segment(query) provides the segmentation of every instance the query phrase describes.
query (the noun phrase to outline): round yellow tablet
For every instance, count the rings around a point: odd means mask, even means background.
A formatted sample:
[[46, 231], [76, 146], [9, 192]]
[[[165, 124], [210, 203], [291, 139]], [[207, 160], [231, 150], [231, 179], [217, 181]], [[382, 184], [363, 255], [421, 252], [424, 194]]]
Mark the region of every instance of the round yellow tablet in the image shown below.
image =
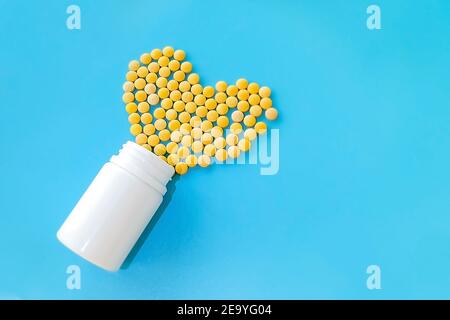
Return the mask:
[[214, 156], [216, 151], [216, 147], [212, 144], [206, 144], [204, 148], [203, 153], [211, 157], [213, 157]]
[[184, 111], [179, 114], [178, 119], [181, 123], [187, 123], [189, 122], [191, 117], [189, 113], [185, 111]]
[[171, 133], [171, 141], [178, 143], [180, 142], [183, 135], [181, 134], [182, 133], [176, 130]]
[[122, 87], [124, 92], [131, 92], [133, 91], [135, 87], [134, 83], [130, 81], [126, 81], [123, 85]]
[[129, 103], [134, 101], [134, 94], [131, 92], [125, 92], [122, 97], [124, 103]]
[[156, 48], [157, 49], [153, 49], [150, 54], [152, 58], [153, 59], [157, 60], [158, 59], [162, 56], [163, 53], [162, 52], [160, 49]]
[[139, 61], [135, 60], [131, 60], [133, 61], [130, 61], [128, 65], [129, 69], [129, 70], [133, 71], [137, 71], [140, 65]]
[[238, 110], [240, 110], [242, 112], [247, 112], [249, 110], [250, 106], [248, 102], [246, 101], [239, 101], [237, 106]]
[[144, 79], [140, 78], [139, 78], [135, 80], [134, 85], [136, 88], [136, 89], [140, 90], [144, 89], [145, 85], [146, 85], [146, 81]]
[[166, 129], [162, 129], [164, 130], [159, 131], [158, 136], [161, 141], [165, 142], [169, 140], [170, 138], [170, 131]]
[[159, 156], [159, 158], [163, 160], [165, 162], [167, 162], [167, 157], [165, 156]]
[[[191, 101], [190, 101], [186, 103], [185, 108], [186, 111], [192, 114], [193, 113], [195, 113], [197, 107], [195, 103]], [[184, 99], [183, 100], [184, 102]]]
[[[255, 94], [251, 94], [249, 98], [248, 99], [249, 104], [253, 106], [259, 104], [261, 100], [259, 95]], [[264, 98], [267, 99], [269, 98]]]
[[151, 83], [148, 83], [144, 88], [144, 90], [147, 94], [151, 94], [156, 92], [156, 88], [155, 84]]
[[184, 135], [189, 135], [192, 129], [191, 125], [188, 123], [184, 123], [180, 125], [179, 131]]
[[191, 86], [189, 82], [187, 81], [184, 81], [180, 82], [179, 86], [179, 90], [182, 92], [186, 92], [190, 90]]
[[236, 107], [238, 103], [238, 99], [236, 97], [232, 96], [231, 96], [226, 99], [226, 103], [228, 107], [232, 108]]
[[215, 145], [217, 149], [221, 149], [225, 148], [227, 143], [226, 144], [226, 139], [222, 137], [216, 137], [214, 141], [214, 145]]
[[143, 66], [142, 67], [138, 67], [140, 68], [136, 71], [137, 75], [141, 78], [145, 78], [148, 75], [149, 71], [147, 68], [148, 67]]
[[147, 67], [150, 72], [150, 73], [154, 73], [155, 74], [159, 72], [160, 68], [159, 64], [156, 62], [152, 62], [147, 66], [149, 67]]
[[217, 111], [213, 110], [212, 110], [208, 111], [208, 112], [206, 117], [208, 121], [215, 122], [217, 119], [219, 115], [218, 115]]
[[229, 109], [227, 105], [223, 103], [221, 103], [216, 107], [216, 111], [217, 111], [219, 115], [223, 115], [227, 114]]
[[175, 142], [172, 141], [170, 142], [166, 145], [166, 151], [169, 153], [176, 153], [178, 149], [178, 144]]
[[173, 102], [170, 98], [164, 98], [161, 102], [161, 107], [167, 110], [171, 108], [172, 108]]
[[131, 102], [127, 104], [125, 110], [126, 108], [126, 112], [130, 114], [130, 113], [134, 113], [138, 110], [138, 106], [133, 102]]
[[167, 86], [168, 81], [167, 78], [161, 77], [159, 77], [156, 82], [156, 86], [159, 88], [163, 88]]
[[208, 111], [206, 107], [204, 106], [200, 106], [196, 108], [196, 115], [199, 117], [204, 118], [207, 114]]
[[181, 100], [181, 92], [179, 90], [175, 90], [170, 93], [170, 97], [174, 102], [177, 101]]
[[211, 160], [209, 156], [203, 154], [198, 157], [198, 165], [201, 167], [207, 167], [211, 164]]
[[267, 125], [263, 122], [258, 122], [256, 123], [254, 128], [255, 128], [256, 133], [261, 134], [266, 132], [267, 130]]
[[215, 154], [215, 158], [219, 161], [222, 162], [226, 161], [227, 157], [227, 151], [224, 149], [217, 149]]
[[167, 124], [165, 120], [163, 119], [157, 119], [154, 123], [155, 129], [159, 131], [160, 131], [166, 128], [167, 126]]
[[160, 143], [155, 146], [154, 145], [153, 151], [156, 155], [161, 156], [165, 154], [166, 152], [166, 148], [164, 144], [163, 144]]
[[234, 123], [230, 125], [230, 131], [234, 134], [239, 135], [243, 130], [242, 125], [239, 123]]
[[136, 101], [141, 102], [146, 100], [147, 99], [147, 95], [144, 90], [140, 90], [135, 93], [135, 97]]
[[138, 113], [133, 113], [128, 116], [128, 120], [130, 124], [136, 124], [140, 122], [140, 117]]
[[173, 165], [171, 166], [176, 166], [176, 165], [179, 161], [180, 160], [178, 155], [176, 153], [172, 153], [168, 155], [167, 160], [168, 164]]
[[207, 120], [203, 120], [201, 124], [201, 128], [203, 132], [208, 132], [212, 129], [213, 125], [211, 121]]
[[206, 97], [202, 94], [199, 94], [195, 96], [194, 101], [198, 106], [202, 106], [204, 105], [206, 101]]
[[248, 91], [244, 89], [241, 90], [240, 89], [237, 95], [238, 99], [241, 100], [247, 100], [249, 97], [250, 96]]
[[158, 75], [156, 73], [150, 72], [146, 77], [145, 79], [147, 83], [155, 83], [158, 77]]
[[267, 119], [272, 121], [277, 119], [278, 115], [278, 112], [276, 108], [270, 107], [265, 111], [265, 115]]
[[212, 110], [216, 108], [217, 104], [217, 101], [214, 99], [210, 98], [205, 101], [205, 106], [208, 110]]
[[178, 148], [177, 154], [181, 159], [185, 159], [190, 153], [190, 149], [189, 148], [185, 146], [182, 146]]
[[164, 56], [169, 57], [169, 58], [173, 56], [174, 52], [174, 51], [173, 47], [169, 46], [167, 46], [163, 48], [162, 53]]
[[201, 142], [205, 145], [210, 144], [212, 143], [214, 139], [210, 133], [206, 132], [207, 133], [203, 133], [201, 137]]
[[181, 61], [183, 61], [185, 59], [186, 55], [184, 50], [183, 50], [180, 49], [175, 51], [173, 56], [176, 60]]
[[169, 89], [165, 88], [160, 88], [158, 91], [158, 97], [161, 99], [165, 99], [169, 97], [170, 91]]
[[197, 126], [197, 128], [193, 128], [190, 133], [193, 138], [194, 139], [198, 140], [202, 138], [201, 137], [203, 133], [203, 132], [200, 127], [199, 129]]
[[168, 65], [169, 69], [173, 72], [174, 72], [180, 69], [180, 62], [176, 60], [171, 60]]
[[171, 72], [169, 68], [167, 67], [161, 67], [159, 71], [160, 72], [158, 72], [161, 77], [168, 78], [170, 76]]
[[179, 129], [180, 127], [180, 123], [177, 119], [169, 121], [168, 127], [170, 131], [174, 131]]
[[216, 90], [219, 92], [225, 92], [227, 88], [227, 83], [224, 81], [218, 81], [215, 86]]
[[242, 90], [247, 88], [248, 86], [248, 80], [247, 80], [243, 78], [236, 80], [236, 85], [239, 90]]
[[235, 122], [240, 122], [244, 119], [244, 115], [243, 112], [242, 112], [238, 110], [235, 111], [231, 114], [232, 121], [233, 120]]
[[259, 90], [259, 85], [257, 83], [253, 82], [248, 85], [247, 89], [250, 94], [257, 94]]
[[255, 125], [256, 121], [256, 120], [255, 116], [251, 115], [246, 115], [244, 118], [243, 123], [244, 121], [245, 126], [249, 127], [253, 127]]
[[166, 111], [165, 114], [166, 119], [170, 121], [171, 120], [173, 120], [177, 118], [178, 114], [174, 109], [170, 109]]
[[227, 151], [228, 152], [228, 156], [231, 158], [235, 158], [239, 157], [240, 153], [240, 151], [238, 147], [236, 146], [230, 146]]
[[141, 125], [136, 123], [137, 124], [132, 124], [130, 128], [130, 133], [134, 136], [136, 136], [142, 132], [142, 127]]
[[196, 156], [191, 154], [192, 155], [187, 156], [185, 160], [185, 163], [190, 167], [195, 167], [197, 164], [197, 158]]
[[175, 170], [178, 174], [183, 175], [187, 173], [188, 169], [188, 165], [186, 163], [182, 162], [178, 162], [175, 166]]
[[198, 84], [200, 80], [200, 79], [199, 75], [195, 73], [191, 73], [188, 77], [188, 82], [192, 85]]
[[141, 63], [148, 65], [152, 60], [150, 53], [145, 53], [141, 55], [140, 58]]
[[256, 130], [252, 128], [247, 128], [249, 129], [246, 129], [244, 133], [244, 137], [251, 141], [255, 139], [256, 139], [257, 135]]
[[158, 136], [154, 134], [148, 137], [148, 141], [147, 141], [149, 145], [153, 147], [160, 143], [160, 140]]
[[151, 105], [157, 105], [159, 102], [159, 96], [156, 94], [150, 94], [147, 99], [147, 102]]
[[171, 91], [177, 90], [179, 85], [178, 81], [177, 81], [173, 79], [172, 79], [167, 82], [167, 88]]
[[259, 89], [259, 94], [261, 97], [262, 98], [266, 98], [270, 97], [271, 93], [271, 89], [269, 87], [265, 86], [264, 86]]
[[193, 142], [193, 137], [189, 135], [184, 135], [186, 136], [183, 136], [181, 140], [181, 144], [186, 147], [191, 147], [191, 146]]
[[203, 89], [203, 94], [206, 98], [210, 98], [213, 97], [215, 92], [214, 93], [214, 88], [211, 86], [205, 86]]
[[153, 119], [152, 115], [149, 113], [145, 113], [141, 114], [141, 122], [146, 125], [151, 123]]
[[192, 70], [192, 64], [190, 62], [186, 61], [182, 63], [180, 68], [182, 71], [186, 73], [190, 73]]
[[201, 125], [202, 120], [201, 119], [198, 115], [194, 115], [196, 116], [192, 116], [190, 121], [190, 125], [193, 127], [198, 127], [198, 129]]
[[233, 85], [229, 85], [231, 86], [228, 86], [226, 92], [229, 97], [234, 96], [236, 96], [239, 90], [237, 86]]
[[179, 100], [177, 101], [175, 101], [173, 105], [173, 109], [177, 111], [178, 112], [183, 112], [185, 109], [185, 103], [183, 101]]
[[203, 149], [203, 143], [200, 141], [194, 141], [192, 144], [191, 148], [194, 153], [198, 153], [202, 151]]
[[132, 82], [134, 82], [137, 78], [138, 77], [136, 72], [134, 71], [128, 71], [126, 74], [126, 80]]
[[141, 146], [150, 151], [152, 150], [151, 146], [150, 146], [146, 143], [142, 145]]
[[238, 146], [239, 150], [246, 152], [250, 149], [251, 145], [250, 140], [246, 138], [242, 138], [238, 143]]
[[264, 108], [265, 110], [270, 108], [271, 106], [272, 108], [272, 100], [269, 98], [262, 98], [259, 103], [263, 110]]
[[157, 119], [162, 119], [164, 118], [166, 113], [164, 109], [162, 108], [156, 108], [153, 112], [154, 117]]
[[229, 125], [229, 121], [228, 117], [224, 116], [219, 116], [217, 120], [217, 125], [220, 127], [225, 128]]
[[146, 144], [147, 140], [147, 135], [143, 134], [145, 133], [142, 133], [138, 134], [135, 138], [135, 142], [140, 145]]
[[250, 114], [256, 117], [259, 117], [262, 113], [262, 108], [258, 105], [254, 105], [256, 106], [251, 106], [250, 109]]
[[234, 146], [238, 143], [239, 137], [238, 139], [238, 135], [231, 133], [226, 136], [226, 143], [230, 146]]
[[[203, 89], [202, 85], [197, 83], [197, 84], [192, 85], [191, 88], [191, 92], [194, 93], [192, 94], [196, 96], [198, 95], [202, 95]], [[205, 99], [206, 101], [206, 98]]]
[[220, 126], [216, 126], [211, 129], [211, 135], [215, 138], [222, 137], [223, 135], [223, 130]]
[[[187, 91], [188, 92], [183, 92], [182, 95], [182, 100], [186, 103], [192, 102], [194, 98], [193, 94], [191, 92]], [[195, 103], [192, 103], [195, 109], [196, 106]]]
[[223, 92], [220, 92], [216, 93], [216, 94], [214, 98], [218, 104], [222, 104], [226, 102], [227, 95], [225, 95], [227, 94]]
[[147, 136], [149, 136], [155, 133], [155, 128], [153, 124], [148, 124], [144, 126], [143, 131]]

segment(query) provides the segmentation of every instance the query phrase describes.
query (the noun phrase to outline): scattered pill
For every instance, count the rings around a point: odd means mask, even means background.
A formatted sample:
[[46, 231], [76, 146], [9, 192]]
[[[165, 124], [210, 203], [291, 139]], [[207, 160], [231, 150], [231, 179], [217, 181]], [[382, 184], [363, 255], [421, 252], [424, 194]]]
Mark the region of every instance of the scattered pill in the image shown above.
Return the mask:
[[248, 100], [249, 96], [250, 96], [248, 91], [244, 89], [240, 89], [242, 90], [239, 90], [237, 96], [239, 100]]
[[196, 156], [191, 154], [192, 155], [187, 156], [185, 160], [185, 163], [190, 167], [195, 167], [197, 164], [197, 158]]
[[156, 85], [158, 88], [162, 88], [166, 87], [168, 82], [167, 78], [161, 77], [159, 77], [156, 81]]
[[183, 71], [179, 70], [180, 71], [176, 71], [173, 76], [173, 79], [179, 82], [183, 81], [185, 78], [185, 73]]
[[170, 131], [166, 129], [162, 129], [164, 130], [159, 131], [158, 136], [161, 141], [165, 142], [169, 140], [170, 138]]
[[174, 53], [173, 57], [177, 60], [179, 61], [183, 61], [185, 59], [186, 55], [184, 51], [185, 50], [176, 50]]
[[253, 127], [256, 123], [256, 119], [255, 116], [251, 115], [247, 115], [245, 116], [243, 121], [245, 126], [249, 127]]
[[168, 155], [167, 160], [168, 164], [173, 165], [171, 166], [176, 166], [176, 165], [179, 161], [180, 160], [178, 155], [175, 153], [170, 153], [172, 154]]
[[163, 48], [162, 53], [165, 56], [170, 58], [171, 57], [174, 55], [174, 51], [173, 47], [169, 46], [167, 46]]
[[170, 142], [166, 145], [166, 151], [169, 153], [176, 153], [178, 149], [178, 144], [175, 142], [172, 141]]
[[200, 80], [200, 79], [199, 75], [195, 73], [191, 73], [188, 77], [188, 82], [192, 85], [198, 84]]
[[192, 70], [192, 64], [189, 62], [186, 61], [182, 63], [180, 67], [181, 70], [186, 73], [190, 73]]
[[128, 92], [132, 92], [134, 90], [135, 86], [135, 84], [134, 83], [130, 81], [127, 81], [123, 84], [122, 89], [123, 87], [123, 91]]
[[180, 69], [180, 65], [179, 61], [175, 60], [171, 60], [168, 65], [169, 69], [173, 72], [174, 72]]
[[272, 100], [269, 98], [262, 98], [260, 102], [259, 103], [262, 109], [266, 109], [265, 110], [270, 108], [271, 106], [272, 108]]
[[247, 80], [243, 78], [236, 80], [236, 85], [238, 89], [242, 90], [247, 88], [248, 86], [248, 80]]
[[278, 112], [276, 108], [270, 107], [265, 111], [265, 115], [267, 119], [272, 121], [277, 119], [278, 115]]
[[221, 137], [216, 137], [218, 138], [215, 138], [214, 142], [213, 142], [217, 149], [221, 149], [225, 148], [227, 143], [226, 142], [225, 138]]
[[160, 143], [160, 139], [159, 138], [157, 135], [153, 134], [148, 137], [148, 139], [147, 143], [151, 146], [153, 147]]
[[228, 107], [232, 108], [236, 107], [238, 103], [238, 99], [236, 97], [232, 96], [231, 96], [226, 99], [226, 103]]
[[224, 81], [218, 81], [215, 86], [216, 90], [219, 92], [225, 92], [227, 88], [227, 83]]
[[266, 132], [267, 130], [267, 125], [263, 122], [258, 122], [256, 123], [254, 128], [255, 128], [256, 133], [261, 134]]
[[137, 71], [140, 66], [140, 65], [139, 61], [135, 60], [131, 60], [133, 61], [130, 61], [128, 66], [129, 68], [129, 70], [133, 71]]
[[239, 90], [237, 86], [233, 85], [229, 85], [231, 86], [228, 86], [226, 91], [227, 95], [231, 97], [232, 96], [236, 96]]
[[185, 146], [182, 146], [178, 148], [177, 154], [181, 159], [185, 159], [190, 153], [190, 149], [189, 148]]
[[203, 133], [201, 137], [201, 142], [205, 145], [210, 144], [212, 143], [214, 139], [212, 135], [210, 133], [206, 132], [207, 133]]
[[163, 119], [157, 119], [154, 123], [155, 129], [159, 131], [160, 131], [166, 128], [167, 126], [167, 124], [165, 120]]
[[177, 118], [178, 114], [174, 109], [168, 109], [165, 113], [165, 115], [166, 119], [170, 121], [171, 120], [175, 120]]
[[218, 161], [223, 162], [227, 159], [227, 151], [224, 149], [217, 149], [215, 155], [215, 157]]
[[180, 127], [180, 122], [176, 119], [169, 121], [168, 127], [170, 131], [174, 131], [179, 129]]
[[192, 144], [191, 148], [194, 153], [197, 153], [202, 152], [203, 148], [203, 143], [200, 141], [194, 141]]
[[126, 104], [126, 112], [130, 114], [131, 113], [133, 113], [137, 111], [138, 107], [135, 102], [131, 102]]
[[214, 98], [218, 104], [222, 104], [226, 102], [227, 95], [225, 94], [227, 93], [222, 92], [218, 92], [214, 97]]
[[159, 64], [156, 62], [152, 62], [147, 66], [149, 67], [147, 67], [150, 72], [155, 74], [159, 72], [160, 68]]
[[150, 94], [147, 99], [147, 102], [151, 105], [156, 105], [158, 104], [160, 99], [158, 95], [156, 94]]
[[[251, 94], [249, 98], [248, 99], [249, 104], [252, 106], [257, 105], [259, 104], [261, 100], [259, 95], [255, 94]], [[264, 98], [267, 99], [269, 98]]]
[[226, 143], [230, 146], [234, 146], [238, 143], [239, 137], [238, 139], [238, 135], [231, 133], [226, 136]]
[[149, 113], [142, 113], [140, 119], [141, 117], [141, 122], [146, 125], [151, 123], [153, 119], [152, 115]]
[[126, 80], [132, 82], [134, 82], [138, 77], [136, 72], [134, 71], [128, 71], [126, 75]]
[[244, 138], [240, 140], [239, 139], [238, 146], [239, 150], [246, 152], [250, 149], [251, 145], [250, 140], [248, 138]]
[[158, 59], [162, 56], [163, 53], [162, 52], [160, 49], [153, 49], [150, 54], [152, 58], [153, 59], [157, 60]]
[[239, 157], [240, 153], [240, 151], [238, 147], [236, 146], [230, 146], [227, 151], [228, 152], [228, 156], [231, 158], [235, 158]]
[[135, 142], [140, 145], [146, 144], [147, 140], [147, 135], [143, 134], [145, 133], [142, 133], [138, 134], [135, 138]]
[[122, 97], [124, 103], [129, 103], [134, 101], [134, 94], [131, 92], [125, 92]]
[[225, 128], [229, 125], [229, 121], [228, 117], [224, 116], [219, 116], [217, 120], [217, 125], [223, 128]]
[[138, 67], [140, 68], [136, 71], [137, 75], [141, 78], [145, 78], [148, 75], [149, 71], [147, 68], [148, 67], [141, 66], [143, 67]]
[[153, 124], [148, 124], [144, 126], [143, 131], [145, 134], [149, 136], [155, 133], [155, 128]]
[[140, 115], [137, 113], [132, 113], [128, 116], [128, 120], [130, 124], [136, 124], [140, 122]]
[[206, 155], [203, 154], [198, 157], [198, 165], [201, 167], [208, 167], [210, 165], [211, 161], [210, 157]]
[[179, 100], [177, 101], [175, 101], [173, 105], [173, 109], [178, 112], [183, 112], [185, 109], [185, 103], [183, 101]]
[[136, 136], [142, 132], [142, 126], [140, 124], [134, 123], [136, 124], [132, 124], [130, 128], [130, 133], [134, 136]]
[[[204, 148], [203, 153], [209, 156], [209, 157], [213, 157], [214, 156], [216, 151], [216, 147], [212, 144], [208, 144], [204, 146]], [[144, 142], [145, 144], [145, 141]]]
[[155, 146], [154, 145], [153, 151], [156, 155], [161, 156], [163, 156], [166, 152], [166, 148], [164, 144], [163, 144], [160, 143]]
[[259, 90], [259, 85], [257, 83], [253, 82], [248, 85], [247, 89], [250, 94], [257, 94]]
[[244, 115], [243, 112], [242, 112], [238, 110], [235, 111], [231, 114], [232, 121], [233, 120], [235, 122], [240, 122], [244, 119]]
[[234, 123], [230, 125], [230, 131], [234, 134], [239, 135], [243, 130], [242, 125], [239, 123]]
[[182, 133], [176, 130], [172, 132], [170, 137], [171, 139], [171, 141], [178, 143], [180, 142], [183, 135], [181, 134]]
[[183, 162], [180, 162], [175, 165], [175, 170], [178, 174], [182, 175], [186, 174], [188, 170], [188, 166], [187, 164]]

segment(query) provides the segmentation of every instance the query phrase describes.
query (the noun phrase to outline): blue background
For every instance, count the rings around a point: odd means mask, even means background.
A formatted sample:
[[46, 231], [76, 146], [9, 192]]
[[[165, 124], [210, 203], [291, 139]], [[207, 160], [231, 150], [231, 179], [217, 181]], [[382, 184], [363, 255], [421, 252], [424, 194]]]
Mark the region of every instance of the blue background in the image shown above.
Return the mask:
[[[376, 1], [382, 11], [382, 31], [368, 31], [366, 9], [373, 1], [345, 1], [75, 1], [81, 7], [81, 30], [66, 29], [68, 1], [0, 1], [0, 89], [1, 107], [0, 298], [34, 298], [290, 298], [450, 298], [450, 17], [450, 1]], [[56, 239], [55, 233], [101, 166], [131, 137], [121, 97], [128, 61], [153, 48], [167, 45], [183, 49], [206, 85], [223, 79], [230, 83], [241, 77], [270, 86], [281, 117], [271, 127], [280, 129], [280, 172], [273, 176], [262, 176], [258, 165], [215, 166], [202, 170], [194, 170], [174, 183], [172, 198], [120, 273], [109, 273], [94, 267], [64, 248]], [[82, 290], [66, 290], [66, 268], [73, 263], [81, 267]], [[366, 268], [373, 263], [382, 269], [382, 290], [368, 290]]]

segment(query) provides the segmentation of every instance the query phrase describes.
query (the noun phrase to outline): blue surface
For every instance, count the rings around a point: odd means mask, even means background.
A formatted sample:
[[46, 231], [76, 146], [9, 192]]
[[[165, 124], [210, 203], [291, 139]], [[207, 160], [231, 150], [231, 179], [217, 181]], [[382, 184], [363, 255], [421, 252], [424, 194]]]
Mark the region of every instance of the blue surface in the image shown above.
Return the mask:
[[[81, 8], [82, 30], [67, 30], [66, 23], [68, 1], [0, 1], [0, 88], [1, 108], [0, 297], [5, 298], [364, 298], [450, 298], [450, 88], [450, 1], [376, 1], [382, 12], [382, 30], [370, 31], [366, 26], [368, 1], [228, 1], [220, 2], [184, 1], [75, 1]], [[168, 44], [185, 50], [204, 84], [223, 79], [231, 83], [241, 76], [270, 86], [281, 117], [271, 127], [280, 129], [280, 172], [275, 176], [262, 176], [258, 165], [216, 166], [192, 172], [176, 181], [172, 198], [126, 268], [114, 274], [100, 270], [71, 253], [56, 240], [55, 233], [100, 167], [130, 136], [121, 97], [121, 87], [128, 62], [144, 52]], [[82, 290], [66, 290], [66, 268], [73, 263], [82, 269]], [[366, 268], [373, 263], [382, 269], [382, 290], [368, 290]]]

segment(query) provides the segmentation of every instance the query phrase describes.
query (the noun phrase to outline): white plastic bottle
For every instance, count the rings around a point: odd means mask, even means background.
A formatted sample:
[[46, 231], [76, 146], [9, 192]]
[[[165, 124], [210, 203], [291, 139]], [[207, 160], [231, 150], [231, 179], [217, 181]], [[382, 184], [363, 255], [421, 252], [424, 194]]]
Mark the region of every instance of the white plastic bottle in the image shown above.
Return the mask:
[[109, 162], [104, 165], [83, 195], [57, 233], [57, 237], [65, 246], [92, 263], [104, 269], [111, 271], [117, 271], [120, 267], [160, 205], [167, 190], [166, 185], [174, 174], [174, 169], [156, 155], [133, 142], [127, 142], [117, 155], [112, 156]]

